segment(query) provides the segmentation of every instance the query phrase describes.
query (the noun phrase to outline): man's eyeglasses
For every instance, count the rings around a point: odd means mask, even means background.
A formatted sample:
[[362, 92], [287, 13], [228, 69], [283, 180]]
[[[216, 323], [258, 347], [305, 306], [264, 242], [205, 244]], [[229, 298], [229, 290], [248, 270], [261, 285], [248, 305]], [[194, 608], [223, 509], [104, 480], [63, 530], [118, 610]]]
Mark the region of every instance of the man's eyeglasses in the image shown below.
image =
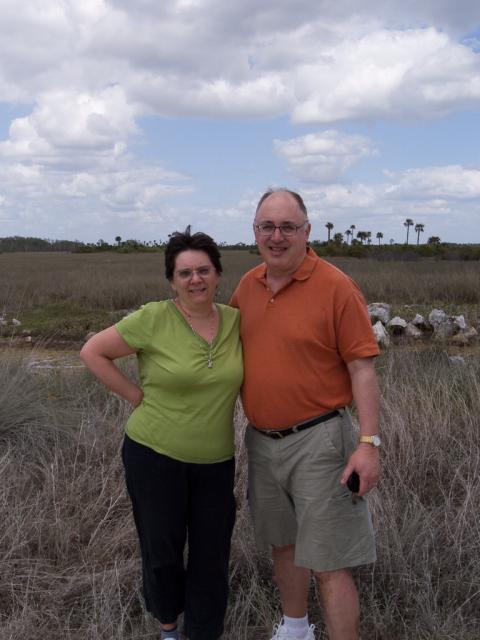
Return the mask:
[[279, 225], [275, 225], [272, 223], [268, 222], [254, 225], [254, 227], [260, 235], [265, 236], [270, 236], [274, 234], [276, 229], [279, 229], [280, 233], [285, 237], [289, 237], [295, 235], [300, 228], [304, 227], [307, 222], [307, 221], [299, 225], [296, 225], [292, 223], [283, 223]]
[[201, 277], [207, 277], [211, 273], [213, 268], [210, 266], [202, 266], [195, 269], [183, 269], [176, 272], [178, 277], [183, 280], [188, 280], [192, 278], [195, 273]]

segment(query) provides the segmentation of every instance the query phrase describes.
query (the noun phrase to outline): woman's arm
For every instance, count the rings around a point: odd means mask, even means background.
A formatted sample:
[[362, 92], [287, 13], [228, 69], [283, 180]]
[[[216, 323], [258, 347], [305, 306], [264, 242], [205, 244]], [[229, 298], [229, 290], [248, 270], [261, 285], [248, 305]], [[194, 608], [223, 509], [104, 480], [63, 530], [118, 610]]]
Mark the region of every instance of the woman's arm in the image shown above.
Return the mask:
[[137, 407], [143, 400], [143, 390], [119, 370], [112, 360], [134, 354], [137, 350], [130, 347], [121, 336], [115, 327], [111, 326], [93, 336], [83, 347], [80, 353], [81, 359], [92, 373], [109, 389], [129, 402], [133, 407]]

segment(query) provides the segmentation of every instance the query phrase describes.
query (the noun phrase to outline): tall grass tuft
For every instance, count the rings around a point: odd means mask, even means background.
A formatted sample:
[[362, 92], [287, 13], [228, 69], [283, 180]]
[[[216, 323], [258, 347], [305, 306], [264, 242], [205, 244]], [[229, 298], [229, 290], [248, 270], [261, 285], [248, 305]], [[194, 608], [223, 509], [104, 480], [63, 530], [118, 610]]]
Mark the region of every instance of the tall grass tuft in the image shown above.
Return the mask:
[[[29, 369], [27, 358], [4, 352], [0, 361], [0, 551], [3, 563], [0, 578], [0, 640], [37, 640], [40, 636], [53, 640], [156, 639], [158, 626], [143, 610], [140, 589], [140, 568], [135, 531], [125, 490], [119, 455], [128, 406], [100, 388], [83, 370], [43, 371]], [[442, 351], [426, 350], [418, 351], [393, 351], [380, 356], [378, 366], [382, 387], [383, 479], [370, 498], [377, 535], [378, 562], [356, 572], [362, 600], [362, 638], [372, 640], [452, 639], [477, 640], [480, 621], [480, 528], [477, 521], [480, 510], [480, 364], [474, 356], [465, 356], [465, 365], [453, 365]], [[238, 508], [231, 563], [231, 595], [224, 637], [233, 640], [264, 639], [279, 614], [278, 595], [272, 582], [270, 560], [255, 550], [246, 501], [246, 469], [242, 435], [246, 421], [239, 406], [236, 418], [238, 441], [236, 492]], [[325, 636], [312, 588], [311, 620], [319, 625], [317, 638]]]
[[364, 609], [367, 614], [364, 624], [381, 638], [454, 638], [477, 639], [480, 626], [480, 528], [477, 523], [480, 504], [480, 363], [475, 355], [468, 356], [465, 365], [451, 363], [445, 352], [433, 350], [386, 353], [380, 361], [379, 371], [383, 388], [383, 476], [380, 488], [371, 498], [378, 537], [379, 560], [370, 578], [363, 583]]

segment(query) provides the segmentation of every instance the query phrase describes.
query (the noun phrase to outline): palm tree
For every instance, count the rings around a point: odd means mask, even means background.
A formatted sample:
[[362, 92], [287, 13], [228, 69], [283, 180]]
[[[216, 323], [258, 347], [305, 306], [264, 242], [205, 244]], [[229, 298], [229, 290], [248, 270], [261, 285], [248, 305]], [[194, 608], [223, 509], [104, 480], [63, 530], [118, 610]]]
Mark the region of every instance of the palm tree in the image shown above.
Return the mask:
[[346, 243], [348, 244], [349, 237], [353, 234], [353, 233], [350, 228], [345, 231], [345, 236], [346, 234], [347, 239]]
[[371, 239], [372, 233], [371, 231], [367, 231], [366, 234], [366, 239], [369, 246], [371, 243]]
[[419, 223], [415, 225], [415, 228], [414, 228], [417, 233], [417, 245], [419, 245], [419, 241], [420, 233], [424, 232], [424, 224]]
[[360, 239], [362, 245], [368, 236], [366, 231], [358, 231], [357, 234], [357, 238]]
[[403, 224], [407, 228], [407, 232], [406, 243], [408, 246], [409, 238], [409, 228], [414, 225], [414, 221], [412, 219], [408, 218], [407, 218]]
[[341, 245], [343, 242], [343, 234], [340, 232], [334, 233], [333, 240], [336, 245]]
[[334, 227], [333, 223], [329, 222], [328, 221], [325, 225], [328, 231], [328, 238], [327, 242], [330, 242], [330, 239], [331, 231]]
[[120, 245], [122, 239], [121, 236], [116, 236], [115, 239], [116, 243], [117, 241], [117, 246], [121, 246]]
[[439, 245], [441, 241], [440, 237], [436, 236], [433, 236], [428, 239], [428, 244], [431, 245]]
[[377, 240], [378, 238], [378, 241], [379, 247], [381, 243], [380, 240], [383, 239], [383, 233], [381, 232], [377, 232], [376, 235]]

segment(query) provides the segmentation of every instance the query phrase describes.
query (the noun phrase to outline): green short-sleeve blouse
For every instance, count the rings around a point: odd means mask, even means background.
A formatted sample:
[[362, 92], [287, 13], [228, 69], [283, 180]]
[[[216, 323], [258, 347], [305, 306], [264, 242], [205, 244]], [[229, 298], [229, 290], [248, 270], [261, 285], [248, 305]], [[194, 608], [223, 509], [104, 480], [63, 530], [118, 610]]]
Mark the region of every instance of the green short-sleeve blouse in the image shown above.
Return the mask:
[[212, 346], [213, 367], [207, 368], [209, 344], [194, 332], [171, 300], [148, 303], [116, 324], [116, 328], [129, 346], [138, 350], [137, 356], [141, 383], [144, 393], [143, 401], [132, 413], [126, 425], [126, 432], [130, 438], [161, 453], [181, 461], [195, 463], [211, 463], [223, 461], [232, 457], [234, 453], [233, 415], [236, 400], [243, 377], [242, 351], [239, 333], [239, 311], [230, 307], [218, 304], [219, 318], [219, 329]]

